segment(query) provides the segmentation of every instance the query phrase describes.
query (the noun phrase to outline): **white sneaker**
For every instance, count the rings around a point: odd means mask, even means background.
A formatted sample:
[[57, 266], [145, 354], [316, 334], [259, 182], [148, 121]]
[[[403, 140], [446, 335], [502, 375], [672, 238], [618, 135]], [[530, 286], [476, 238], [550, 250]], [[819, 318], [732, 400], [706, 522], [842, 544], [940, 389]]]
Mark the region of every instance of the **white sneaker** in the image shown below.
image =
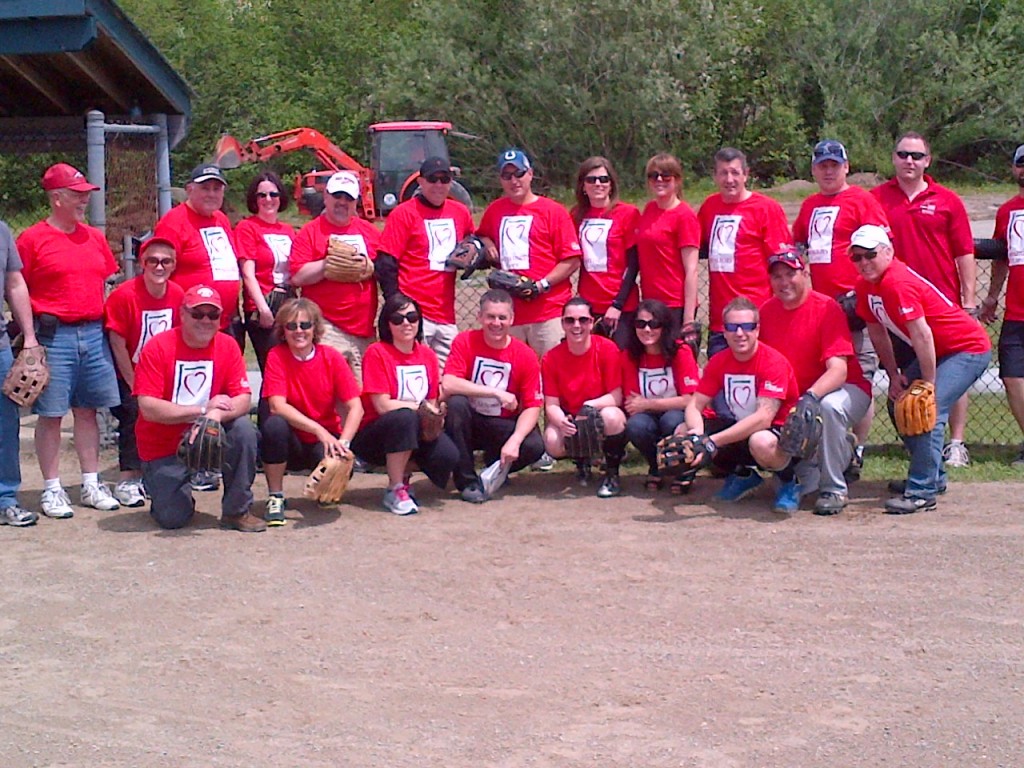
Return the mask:
[[55, 490], [44, 490], [42, 494], [40, 503], [43, 514], [48, 517], [59, 519], [71, 518], [74, 514], [71, 504], [69, 496], [63, 488], [59, 488]]
[[103, 483], [83, 485], [81, 489], [80, 502], [81, 505], [103, 511], [110, 511], [117, 510], [120, 505], [118, 501], [111, 493], [106, 484]]
[[392, 489], [390, 489], [384, 494], [383, 503], [384, 507], [396, 515], [408, 515], [418, 512], [418, 507], [415, 501], [410, 497], [408, 485], [401, 484]]
[[960, 468], [969, 466], [970, 462], [970, 456], [966, 445], [960, 441], [952, 441], [943, 448], [942, 456], [947, 467]]
[[141, 480], [124, 480], [117, 484], [114, 491], [114, 495], [116, 499], [122, 506], [129, 507], [137, 507], [144, 506], [147, 498]]

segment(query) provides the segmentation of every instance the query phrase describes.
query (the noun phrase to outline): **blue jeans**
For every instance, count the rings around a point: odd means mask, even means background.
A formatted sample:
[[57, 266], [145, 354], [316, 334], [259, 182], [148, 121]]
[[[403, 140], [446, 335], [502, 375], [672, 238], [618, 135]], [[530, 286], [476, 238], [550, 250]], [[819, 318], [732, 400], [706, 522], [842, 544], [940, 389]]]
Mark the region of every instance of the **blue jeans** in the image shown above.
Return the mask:
[[[990, 350], [979, 354], [955, 353], [937, 360], [936, 382], [937, 420], [931, 433], [904, 438], [905, 445], [910, 454], [910, 463], [905, 495], [909, 497], [932, 499], [936, 496], [938, 488], [946, 487], [947, 480], [942, 458], [944, 435], [950, 408], [986, 370], [991, 360], [992, 354]], [[915, 360], [904, 372], [910, 381], [921, 377], [920, 364]]]
[[[0, 509], [16, 505], [18, 492], [21, 482], [19, 444], [20, 425], [19, 410], [17, 405], [4, 395], [0, 395]], [[5, 378], [13, 362], [12, 351], [5, 338], [0, 344], [0, 382]]]
[[112, 357], [100, 320], [79, 325], [60, 324], [52, 338], [39, 340], [46, 350], [51, 379], [32, 409], [35, 414], [46, 417], [61, 417], [71, 408], [95, 409], [118, 406], [121, 401]]
[[657, 444], [659, 440], [672, 434], [677, 426], [685, 422], [685, 413], [680, 410], [670, 410], [662, 412], [645, 412], [632, 415], [627, 420], [625, 432], [627, 439], [632, 443], [648, 462], [650, 474], [658, 474], [657, 455]]

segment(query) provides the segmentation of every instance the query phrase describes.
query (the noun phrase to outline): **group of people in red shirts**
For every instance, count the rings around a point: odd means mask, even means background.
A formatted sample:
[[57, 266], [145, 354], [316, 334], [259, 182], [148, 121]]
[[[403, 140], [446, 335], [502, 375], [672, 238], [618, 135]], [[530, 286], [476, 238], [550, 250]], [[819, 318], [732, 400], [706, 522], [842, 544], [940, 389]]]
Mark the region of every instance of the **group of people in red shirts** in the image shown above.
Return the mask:
[[[700, 435], [725, 481], [716, 497], [734, 502], [756, 491], [768, 471], [778, 478], [772, 509], [792, 514], [806, 495], [818, 514], [837, 514], [848, 502], [848, 479], [857, 473], [872, 415], [871, 385], [880, 364], [893, 400], [916, 378], [935, 384], [939, 415], [932, 434], [906, 439], [911, 458], [907, 480], [894, 483], [886, 512], [930, 510], [946, 485], [945, 464], [967, 461], [963, 438], [967, 391], [989, 366], [990, 344], [978, 317], [993, 319], [1003, 279], [1010, 277], [1000, 363], [1010, 401], [1024, 428], [1024, 318], [1014, 269], [1024, 248], [1024, 206], [1019, 197], [1000, 209], [995, 236], [1008, 242], [1009, 261], [998, 262], [986, 301], [976, 304], [973, 241], [961, 200], [925, 173], [932, 158], [925, 138], [908, 132], [894, 145], [895, 178], [869, 192], [848, 183], [847, 149], [837, 140], [821, 140], [812, 151], [812, 174], [820, 190], [805, 200], [792, 230], [779, 203], [748, 188], [749, 169], [743, 152], [728, 147], [715, 154], [715, 192], [694, 212], [682, 199], [683, 168], [672, 154], [654, 155], [645, 168], [651, 198], [642, 211], [620, 199], [617, 173], [608, 158], [590, 157], [580, 165], [572, 210], [533, 192], [534, 167], [522, 149], [504, 150], [495, 164], [503, 193], [475, 225], [467, 208], [449, 197], [453, 171], [441, 157], [423, 162], [416, 195], [393, 210], [382, 231], [358, 217], [359, 178], [343, 170], [327, 180], [323, 212], [297, 231], [278, 217], [288, 204], [287, 189], [271, 171], [256, 176], [246, 193], [250, 215], [233, 229], [222, 210], [227, 181], [216, 165], [200, 165], [188, 177], [185, 202], [164, 215], [137, 255], [142, 272], [104, 297], [104, 283], [118, 268], [103, 236], [83, 222], [91, 185], [75, 168], [59, 163], [43, 175], [52, 214], [5, 245], [7, 298], [28, 346], [44, 345], [54, 377], [37, 404], [36, 440], [44, 482], [41, 511], [52, 518], [74, 514], [57, 471], [61, 417], [71, 409], [82, 476], [80, 504], [106, 510], [150, 503], [152, 517], [164, 528], [183, 527], [194, 515], [193, 490], [223, 486], [222, 525], [254, 532], [287, 521], [283, 473], [313, 467], [323, 456], [350, 454], [388, 473], [383, 506], [398, 515], [418, 511], [410, 471], [417, 468], [442, 489], [451, 478], [464, 501], [489, 500], [509, 472], [559, 459], [584, 405], [599, 410], [604, 429], [598, 498], [621, 494], [620, 466], [630, 442], [649, 464], [645, 488], [686, 492], [697, 474], [687, 466], [667, 477], [657, 464], [657, 442], [672, 433]], [[458, 331], [452, 251], [472, 238], [491, 266], [524, 276], [536, 289], [526, 298], [491, 289], [479, 300], [476, 329]], [[176, 442], [199, 415], [223, 421], [229, 436], [222, 478], [190, 476], [175, 458]], [[779, 429], [800, 397], [820, 403], [825, 432], [817, 455], [797, 461], [779, 450]], [[112, 407], [119, 419], [119, 481], [113, 491], [99, 480], [96, 408]], [[5, 523], [29, 525], [36, 515], [17, 506], [18, 468], [7, 455], [11, 403], [3, 403], [0, 502]], [[373, 262], [374, 274], [352, 281], [329, 278], [325, 258], [331, 240], [345, 242]], [[709, 260], [707, 363], [700, 373], [697, 266], [702, 254]], [[263, 377], [257, 428], [248, 417], [251, 396], [239, 328], [252, 342]], [[446, 429], [435, 441], [421, 439], [416, 408], [423, 400], [447, 403]], [[252, 487], [261, 456], [269, 494], [264, 514], [255, 514]], [[1014, 156], [1014, 174], [1024, 189], [1024, 146]], [[0, 374], [10, 366], [10, 348], [0, 349]], [[581, 462], [576, 475], [586, 485], [592, 470]], [[482, 451], [486, 470], [479, 470], [473, 452]]]

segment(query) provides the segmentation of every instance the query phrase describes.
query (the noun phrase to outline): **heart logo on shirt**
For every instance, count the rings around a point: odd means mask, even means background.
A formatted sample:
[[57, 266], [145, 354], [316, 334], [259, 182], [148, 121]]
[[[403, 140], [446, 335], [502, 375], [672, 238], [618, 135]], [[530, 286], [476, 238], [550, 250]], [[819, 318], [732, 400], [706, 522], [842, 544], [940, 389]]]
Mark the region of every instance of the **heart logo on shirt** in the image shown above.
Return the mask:
[[421, 374], [409, 376], [406, 380], [410, 394], [418, 400], [426, 399], [428, 389], [428, 384], [426, 378]]
[[603, 232], [599, 227], [588, 227], [583, 230], [584, 236], [589, 243], [594, 244], [601, 241]]
[[480, 377], [482, 386], [497, 387], [503, 382], [503, 376], [500, 371], [492, 370], [486, 370], [481, 373]]
[[1020, 239], [1024, 239], [1024, 218], [1017, 218], [1013, 223], [1012, 228], [1012, 232], [1016, 237]]
[[169, 321], [165, 318], [162, 317], [151, 320], [148, 325], [148, 332], [150, 336], [153, 336], [169, 329], [170, 327]]
[[716, 231], [716, 236], [719, 243], [723, 245], [726, 245], [732, 242], [733, 236], [735, 230], [735, 226], [732, 222], [719, 225]]
[[185, 376], [183, 380], [183, 385], [187, 393], [194, 397], [200, 393], [207, 380], [207, 375], [205, 371], [195, 371]]
[[648, 385], [651, 394], [655, 397], [661, 397], [665, 395], [668, 389], [668, 378], [660, 377], [658, 378], [650, 379]]
[[831, 224], [831, 215], [826, 215], [824, 216], [820, 216], [815, 219], [814, 226], [814, 231], [816, 235], [821, 236], [827, 232]]
[[749, 385], [738, 385], [733, 388], [733, 396], [736, 403], [740, 405], [750, 404], [753, 394], [753, 388]]

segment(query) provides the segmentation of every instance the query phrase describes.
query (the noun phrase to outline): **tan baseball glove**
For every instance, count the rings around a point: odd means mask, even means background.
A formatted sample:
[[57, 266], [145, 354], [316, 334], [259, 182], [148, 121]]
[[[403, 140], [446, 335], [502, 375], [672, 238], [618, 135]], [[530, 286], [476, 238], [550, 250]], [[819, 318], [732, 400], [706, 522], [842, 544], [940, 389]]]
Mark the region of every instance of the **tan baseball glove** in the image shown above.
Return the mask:
[[328, 244], [325, 259], [324, 273], [327, 279], [338, 282], [353, 283], [368, 279], [374, 274], [374, 266], [372, 261], [366, 256], [360, 253], [354, 246], [336, 239], [331, 239]]
[[937, 405], [934, 385], [918, 378], [912, 382], [896, 401], [894, 409], [897, 429], [901, 436], [908, 437], [931, 432], [935, 427], [937, 419]]
[[22, 350], [12, 365], [2, 385], [2, 393], [19, 406], [26, 407], [32, 406], [47, 385], [50, 379], [50, 372], [46, 363], [45, 348], [40, 346]]
[[314, 499], [321, 504], [336, 504], [340, 502], [347, 487], [353, 471], [354, 461], [352, 454], [348, 453], [340, 458], [325, 457], [310, 474], [304, 486], [303, 496], [308, 499]]
[[419, 440], [426, 442], [432, 442], [437, 440], [443, 430], [446, 412], [446, 403], [442, 403], [438, 406], [424, 399], [417, 408], [420, 422], [420, 431]]

